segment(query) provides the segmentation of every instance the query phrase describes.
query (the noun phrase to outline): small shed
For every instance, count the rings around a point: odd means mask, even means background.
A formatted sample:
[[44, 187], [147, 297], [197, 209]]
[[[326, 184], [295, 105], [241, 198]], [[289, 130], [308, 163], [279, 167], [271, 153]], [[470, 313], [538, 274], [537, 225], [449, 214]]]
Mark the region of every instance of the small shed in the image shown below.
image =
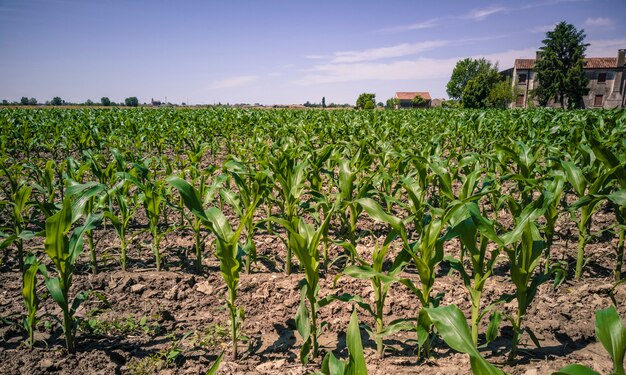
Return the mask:
[[429, 92], [396, 92], [395, 99], [399, 100], [398, 101], [397, 108], [414, 108], [413, 100], [416, 96], [420, 96], [426, 101], [425, 105], [421, 108], [430, 108], [432, 99]]

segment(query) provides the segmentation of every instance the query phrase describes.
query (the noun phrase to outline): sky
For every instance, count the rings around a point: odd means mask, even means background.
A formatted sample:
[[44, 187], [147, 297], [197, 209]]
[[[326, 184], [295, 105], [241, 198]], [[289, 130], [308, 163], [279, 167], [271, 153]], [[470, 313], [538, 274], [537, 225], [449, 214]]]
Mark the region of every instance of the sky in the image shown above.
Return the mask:
[[565, 21], [586, 32], [587, 56], [616, 57], [618, 48], [626, 48], [626, 0], [546, 0], [512, 1], [453, 0], [423, 1], [318, 0], [314, 1], [287, 0], [169, 1], [149, 0], [0, 0], [0, 100], [18, 101], [24, 96], [44, 102], [58, 96], [69, 102], [99, 101], [105, 96], [117, 102], [134, 95], [142, 102], [154, 100], [192, 104], [240, 103], [283, 104], [319, 103], [324, 96], [326, 103], [354, 103], [361, 92], [375, 93], [378, 101], [384, 102], [398, 91], [428, 91], [433, 98], [446, 98], [445, 86], [457, 61], [467, 57], [485, 57], [503, 69], [512, 67], [515, 58], [533, 58], [546, 34], [558, 22]]

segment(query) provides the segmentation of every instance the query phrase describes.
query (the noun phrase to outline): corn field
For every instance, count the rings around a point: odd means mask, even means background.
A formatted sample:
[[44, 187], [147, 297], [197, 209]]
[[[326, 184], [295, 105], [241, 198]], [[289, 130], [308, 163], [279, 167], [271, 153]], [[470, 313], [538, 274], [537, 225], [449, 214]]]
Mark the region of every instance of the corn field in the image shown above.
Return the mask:
[[143, 373], [384, 374], [388, 373], [523, 374], [624, 374], [626, 295], [624, 283], [624, 234], [626, 230], [626, 111], [527, 111], [419, 110], [409, 111], [180, 109], [0, 109], [0, 333], [0, 373], [34, 373], [58, 372]]

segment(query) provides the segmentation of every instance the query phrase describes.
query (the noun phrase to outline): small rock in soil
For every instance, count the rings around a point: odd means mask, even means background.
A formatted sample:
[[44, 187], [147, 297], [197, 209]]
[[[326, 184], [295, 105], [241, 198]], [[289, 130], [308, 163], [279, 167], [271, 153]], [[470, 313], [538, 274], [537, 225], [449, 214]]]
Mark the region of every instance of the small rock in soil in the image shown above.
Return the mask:
[[139, 294], [143, 292], [146, 288], [146, 286], [142, 284], [136, 284], [131, 286], [130, 291], [133, 293]]

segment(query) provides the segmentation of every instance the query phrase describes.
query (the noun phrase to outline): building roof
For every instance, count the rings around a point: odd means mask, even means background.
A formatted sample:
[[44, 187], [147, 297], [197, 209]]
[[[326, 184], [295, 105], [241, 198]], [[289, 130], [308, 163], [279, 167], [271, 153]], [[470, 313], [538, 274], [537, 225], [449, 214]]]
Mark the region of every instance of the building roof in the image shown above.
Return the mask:
[[[617, 68], [617, 58], [611, 57], [594, 57], [590, 58], [584, 58], [584, 69], [610, 69]], [[521, 70], [525, 70], [534, 69], [536, 59], [516, 59], [514, 65], [516, 69]]]
[[418, 95], [422, 97], [423, 99], [427, 100], [431, 100], [431, 96], [430, 96], [429, 92], [396, 92], [396, 98], [402, 100], [410, 100], [414, 99]]

